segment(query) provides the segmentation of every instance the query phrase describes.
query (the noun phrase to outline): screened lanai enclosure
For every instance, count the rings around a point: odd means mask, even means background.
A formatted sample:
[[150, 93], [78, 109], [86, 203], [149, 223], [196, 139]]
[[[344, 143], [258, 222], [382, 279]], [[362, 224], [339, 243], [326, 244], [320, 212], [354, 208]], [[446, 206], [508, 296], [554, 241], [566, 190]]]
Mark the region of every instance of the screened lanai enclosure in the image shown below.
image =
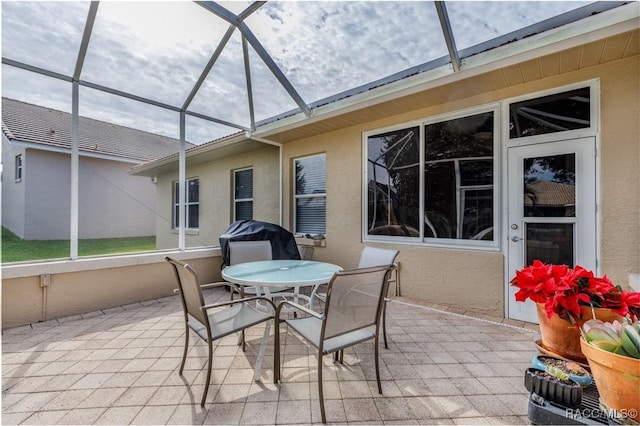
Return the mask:
[[[353, 267], [364, 244], [400, 250], [402, 295], [464, 310], [534, 322], [529, 309], [515, 304], [509, 281], [515, 271], [536, 258], [582, 266], [608, 276], [624, 287], [640, 287], [640, 219], [640, 195], [631, 189], [640, 178], [637, 117], [639, 112], [640, 2], [513, 1], [388, 1], [146, 2], [2, 1], [2, 62], [3, 132], [2, 227], [22, 243], [62, 243], [63, 250], [47, 252], [41, 261], [3, 263], [3, 300], [39, 300], [27, 308], [3, 306], [3, 320], [19, 324], [173, 294], [162, 257], [168, 253], [195, 265], [206, 281], [220, 280], [220, 235], [235, 221], [248, 219], [278, 224], [293, 233], [314, 259]], [[152, 246], [128, 255], [120, 245], [105, 256], [89, 255], [88, 244], [128, 240], [132, 237], [150, 240]]]
[[[286, 2], [5, 2], [2, 4], [3, 96], [71, 113], [71, 160], [70, 222], [71, 258], [78, 258], [77, 241], [83, 201], [78, 194], [78, 156], [85, 148], [78, 145], [78, 115], [200, 144], [240, 131], [259, 138], [262, 129], [276, 127], [282, 122], [316, 121], [338, 102], [390, 87], [416, 74], [458, 72], [477, 54], [616, 7], [624, 2]], [[469, 231], [479, 238], [491, 228], [491, 218], [481, 219], [469, 229], [450, 221], [438, 213], [424, 218], [430, 232], [457, 235]], [[528, 106], [519, 109], [518, 118], [556, 127], [547, 113]], [[178, 205], [188, 204], [189, 190], [179, 192]], [[372, 227], [393, 225], [373, 216]], [[176, 240], [176, 247], [185, 248], [183, 231]], [[482, 205], [482, 189], [476, 188], [475, 196]], [[176, 229], [186, 229], [181, 216]], [[551, 115], [562, 122], [562, 112]], [[381, 200], [390, 195], [378, 190]], [[179, 180], [185, 182], [184, 166]]]

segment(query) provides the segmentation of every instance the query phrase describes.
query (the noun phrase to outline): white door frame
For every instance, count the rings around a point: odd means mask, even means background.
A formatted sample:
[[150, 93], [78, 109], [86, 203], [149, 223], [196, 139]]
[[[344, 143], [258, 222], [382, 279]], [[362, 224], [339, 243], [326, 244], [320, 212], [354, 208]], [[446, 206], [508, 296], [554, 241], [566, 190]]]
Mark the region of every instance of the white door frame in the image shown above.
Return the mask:
[[[509, 318], [531, 322], [537, 322], [536, 306], [531, 302], [516, 302], [514, 296], [516, 290], [508, 282], [515, 274], [515, 270], [524, 267], [524, 240], [517, 239], [526, 237], [524, 233], [526, 220], [523, 213], [523, 183], [522, 176], [523, 170], [522, 159], [527, 157], [546, 156], [568, 153], [576, 153], [576, 211], [574, 220], [551, 218], [542, 221], [554, 223], [575, 223], [574, 236], [574, 252], [575, 262], [598, 273], [599, 241], [599, 226], [597, 208], [597, 185], [596, 136], [552, 141], [536, 144], [506, 147], [505, 199], [504, 234], [506, 236], [504, 249], [506, 277], [506, 299], [505, 314]], [[512, 230], [512, 225], [518, 226]]]

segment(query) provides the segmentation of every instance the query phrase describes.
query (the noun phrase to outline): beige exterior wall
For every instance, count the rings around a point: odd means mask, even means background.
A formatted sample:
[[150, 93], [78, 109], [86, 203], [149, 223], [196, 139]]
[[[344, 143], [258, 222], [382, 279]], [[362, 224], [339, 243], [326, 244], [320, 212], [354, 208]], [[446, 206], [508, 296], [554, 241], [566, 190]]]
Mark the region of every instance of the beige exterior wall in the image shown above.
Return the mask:
[[601, 165], [602, 233], [601, 248], [602, 270], [616, 283], [625, 284], [630, 273], [640, 274], [640, 89], [640, 60], [637, 56], [631, 59], [603, 67], [601, 74], [601, 120], [602, 124], [601, 141]]
[[[457, 110], [498, 102], [506, 99], [594, 79], [600, 79], [601, 96], [599, 178], [601, 201], [601, 271], [623, 286], [629, 283], [629, 273], [640, 273], [640, 197], [639, 70], [638, 56], [605, 64], [467, 98], [459, 95], [464, 89], [465, 81], [450, 85], [452, 100], [435, 106], [286, 144], [283, 153], [284, 162], [285, 226], [292, 227], [292, 160], [296, 157], [325, 152], [327, 160], [327, 233], [326, 248], [316, 248], [313, 258], [340, 264], [346, 267], [355, 265], [362, 246], [362, 133], [368, 131]], [[506, 283], [503, 246], [500, 251], [443, 249], [416, 245], [382, 244], [400, 250], [402, 295], [464, 310], [470, 310], [498, 316], [504, 316]], [[506, 155], [506, 149], [502, 149], [502, 155]]]
[[[187, 165], [186, 179], [199, 178], [200, 209], [199, 218], [199, 231], [187, 231], [186, 247], [218, 246], [221, 235], [232, 222], [233, 202], [233, 171], [239, 169], [253, 167], [254, 190], [253, 219], [275, 223], [279, 223], [279, 147], [266, 145], [264, 149], [236, 156], [196, 165]], [[178, 232], [172, 228], [173, 208], [173, 183], [178, 180], [178, 172], [158, 176], [158, 219], [156, 224], [157, 234], [157, 249], [178, 248]]]
[[190, 252], [137, 255], [89, 260], [57, 262], [34, 265], [13, 265], [3, 267], [2, 294], [2, 329], [8, 328], [97, 311], [138, 302], [169, 296], [176, 297], [173, 292], [177, 285], [176, 279], [170, 265], [163, 258], [167, 255], [186, 261], [196, 270], [202, 282], [216, 282], [221, 280], [220, 271], [221, 258], [217, 249], [210, 249], [206, 252], [190, 253]]

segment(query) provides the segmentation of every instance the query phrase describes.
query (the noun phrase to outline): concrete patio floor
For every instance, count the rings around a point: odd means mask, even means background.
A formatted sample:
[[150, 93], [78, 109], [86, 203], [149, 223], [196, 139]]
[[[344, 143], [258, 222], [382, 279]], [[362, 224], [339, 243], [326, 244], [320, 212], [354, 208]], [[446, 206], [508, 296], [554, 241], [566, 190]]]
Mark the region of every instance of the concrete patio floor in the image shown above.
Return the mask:
[[[182, 309], [178, 297], [174, 296], [137, 304], [5, 330], [2, 337], [2, 424], [303, 424], [320, 422], [315, 354], [296, 335], [283, 331], [283, 384], [273, 384], [273, 326], [259, 383], [253, 381], [253, 368], [265, 325], [248, 330], [246, 353], [239, 350], [236, 335], [218, 341], [215, 346], [212, 379], [205, 407], [199, 405], [206, 373], [206, 345], [193, 337], [184, 376], [177, 374], [182, 354], [184, 326]], [[331, 356], [324, 356], [324, 391], [328, 422], [355, 424], [527, 424], [527, 392], [523, 384], [524, 372], [536, 350], [533, 340], [533, 326], [528, 328], [407, 303], [412, 301], [397, 298], [388, 305], [388, 333], [390, 349], [380, 348], [383, 395], [377, 394], [372, 343], [363, 343], [345, 352], [344, 365], [333, 364]], [[207, 293], [208, 302], [229, 296], [222, 289]]]

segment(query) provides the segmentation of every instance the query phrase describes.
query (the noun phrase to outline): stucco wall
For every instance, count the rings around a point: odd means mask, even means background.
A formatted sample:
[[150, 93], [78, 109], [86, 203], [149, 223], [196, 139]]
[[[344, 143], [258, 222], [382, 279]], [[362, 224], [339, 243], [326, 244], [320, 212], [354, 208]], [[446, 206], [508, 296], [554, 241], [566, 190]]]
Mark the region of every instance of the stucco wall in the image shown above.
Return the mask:
[[602, 222], [602, 241], [601, 245], [602, 271], [607, 274], [617, 283], [626, 283], [630, 273], [640, 274], [640, 85], [640, 59], [635, 58], [603, 67], [601, 75], [601, 113], [602, 119], [601, 146]]
[[[155, 231], [155, 186], [148, 177], [132, 176], [127, 173], [133, 164], [85, 157], [81, 157], [79, 169], [79, 238], [105, 238], [146, 236], [153, 235]], [[23, 213], [25, 224], [24, 238], [32, 240], [69, 239], [70, 225], [70, 157], [66, 154], [27, 149], [24, 170], [25, 196], [25, 206]], [[12, 202], [8, 193], [4, 202]]]
[[[140, 255], [123, 256], [115, 258], [89, 259], [27, 265], [13, 265], [3, 267], [2, 296], [2, 325], [3, 329], [81, 314], [173, 295], [173, 289], [177, 287], [176, 279], [170, 265], [163, 259], [166, 254], [187, 262], [196, 270], [202, 282], [216, 282], [221, 280], [219, 250], [210, 249], [203, 253], [155, 253]], [[41, 287], [41, 283], [49, 283], [46, 287]]]
[[[215, 246], [219, 245], [219, 238], [232, 221], [233, 183], [233, 171], [242, 168], [253, 167], [253, 180], [254, 188], [253, 219], [275, 223], [279, 223], [279, 154], [278, 147], [265, 145], [265, 148], [249, 153], [196, 165], [187, 165], [186, 179], [199, 178], [199, 192], [200, 196], [199, 217], [200, 222], [198, 231], [187, 231], [186, 240], [187, 247]], [[178, 232], [172, 228], [173, 191], [172, 186], [178, 179], [178, 172], [158, 176], [158, 214], [156, 223], [157, 237], [156, 244], [159, 249], [174, 248], [178, 247]]]
[[132, 164], [85, 157], [81, 157], [80, 164], [79, 197], [79, 232], [80, 238], [99, 238], [122, 237], [150, 236], [155, 234], [156, 187], [149, 177], [133, 176], [127, 173]]
[[25, 177], [20, 181], [15, 181], [15, 155], [22, 154], [24, 171], [25, 161], [24, 149], [12, 146], [3, 134], [2, 137], [2, 185], [1, 203], [2, 225], [10, 230], [20, 237], [24, 237], [25, 227], [25, 189], [26, 181]]
[[[284, 149], [285, 185], [285, 224], [291, 225], [291, 203], [292, 158], [325, 151], [327, 158], [327, 239], [325, 248], [316, 248], [313, 258], [340, 264], [347, 267], [355, 265], [361, 248], [362, 174], [362, 132], [461, 109], [500, 101], [509, 98], [597, 78], [601, 83], [600, 191], [602, 202], [601, 247], [601, 273], [607, 273], [615, 282], [627, 286], [630, 272], [638, 273], [640, 266], [640, 206], [639, 185], [640, 181], [639, 86], [638, 56], [589, 68], [471, 97], [452, 91], [450, 101], [436, 106], [286, 144]], [[382, 244], [400, 250], [402, 295], [463, 309], [499, 316], [504, 315], [506, 283], [503, 248], [499, 252], [488, 250], [461, 250], [397, 244]]]
[[38, 151], [28, 148], [27, 153], [28, 167], [25, 167], [24, 174], [26, 181], [25, 206], [25, 239], [34, 240], [68, 239], [70, 234], [70, 159], [68, 155]]

